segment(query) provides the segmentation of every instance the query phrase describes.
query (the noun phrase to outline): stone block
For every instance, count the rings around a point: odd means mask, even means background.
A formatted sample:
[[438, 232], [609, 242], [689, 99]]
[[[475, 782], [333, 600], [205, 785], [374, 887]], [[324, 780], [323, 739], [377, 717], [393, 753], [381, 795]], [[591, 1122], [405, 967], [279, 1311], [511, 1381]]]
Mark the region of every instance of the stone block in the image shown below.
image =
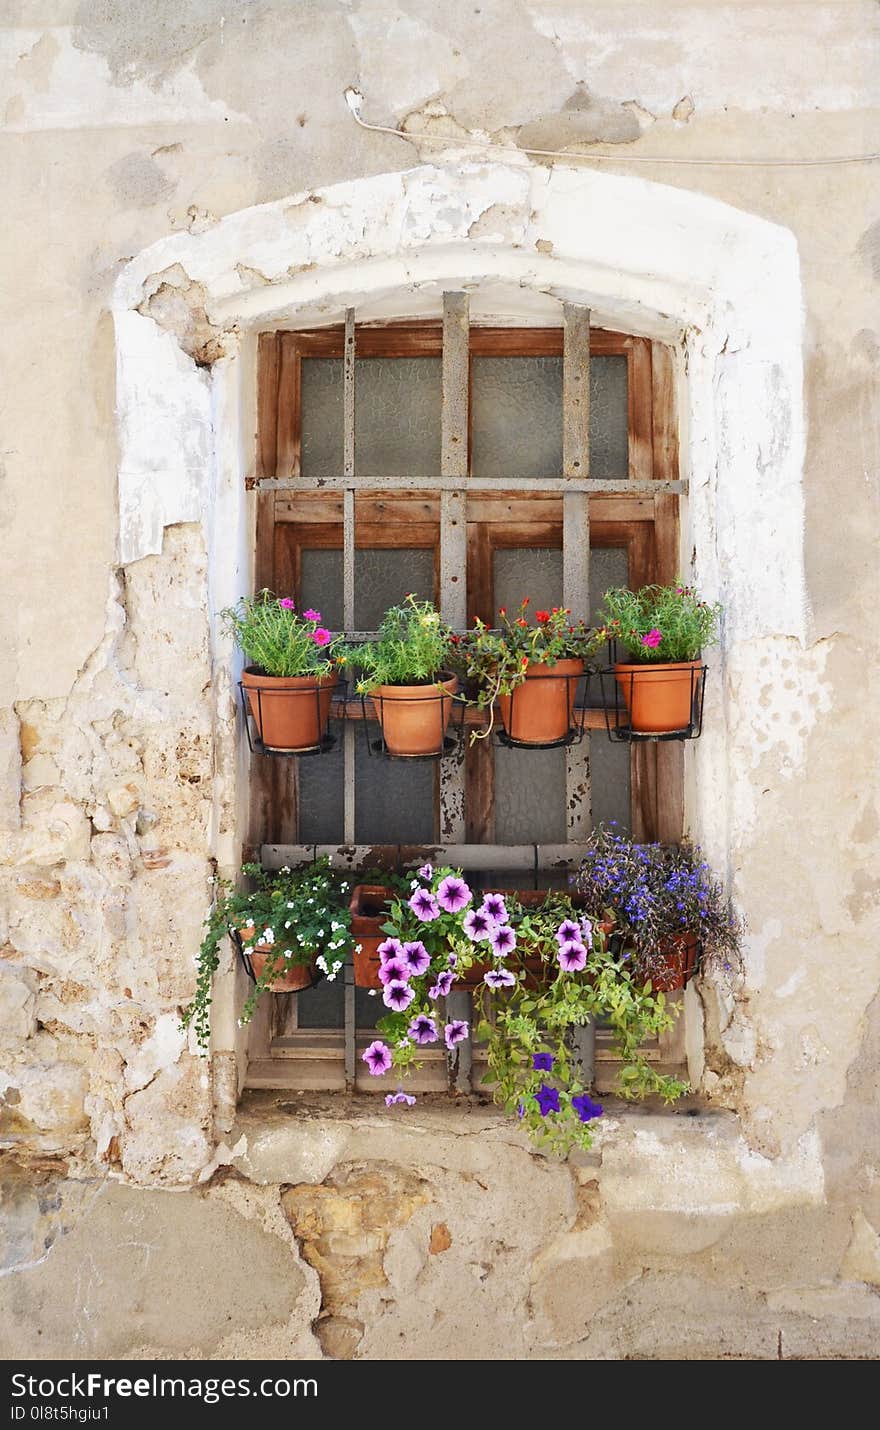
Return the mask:
[[36, 1000], [35, 995], [36, 981], [33, 975], [26, 970], [16, 968], [4, 962], [0, 964], [0, 1047], [7, 1048], [15, 1047], [28, 1038], [36, 1031]]
[[19, 1092], [18, 1113], [42, 1132], [57, 1134], [81, 1132], [89, 1126], [84, 1103], [88, 1088], [88, 1075], [83, 1067], [70, 1063], [59, 1062], [52, 1065], [43, 1065], [36, 1058], [34, 1064], [22, 1070], [13, 1078]]
[[160, 1071], [146, 1087], [127, 1096], [124, 1105], [126, 1126], [121, 1143], [121, 1162], [124, 1171], [134, 1182], [179, 1185], [194, 1182], [211, 1156], [211, 1145], [208, 1133], [211, 1123], [210, 1081], [204, 1064], [186, 1056], [181, 1062]]
[[880, 1235], [859, 1208], [853, 1215], [852, 1224], [852, 1234], [841, 1265], [841, 1276], [849, 1280], [860, 1281], [880, 1289]]

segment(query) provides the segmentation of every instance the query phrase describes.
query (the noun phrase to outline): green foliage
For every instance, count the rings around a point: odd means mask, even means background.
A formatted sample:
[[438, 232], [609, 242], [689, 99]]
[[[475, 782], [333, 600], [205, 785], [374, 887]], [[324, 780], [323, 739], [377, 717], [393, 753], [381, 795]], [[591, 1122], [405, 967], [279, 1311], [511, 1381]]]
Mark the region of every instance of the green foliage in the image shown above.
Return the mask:
[[218, 967], [222, 940], [227, 933], [237, 937], [253, 929], [252, 937], [243, 939], [244, 947], [268, 944], [273, 950], [242, 1011], [240, 1023], [249, 1023], [261, 994], [274, 979], [290, 967], [316, 963], [319, 971], [332, 982], [352, 948], [349, 905], [351, 889], [349, 877], [331, 868], [326, 855], [311, 865], [293, 870], [267, 871], [258, 864], [245, 864], [241, 871], [253, 884], [249, 891], [239, 891], [228, 881], [218, 879], [215, 901], [205, 920], [203, 939], [197, 959], [196, 990], [192, 1001], [182, 1014], [182, 1026], [194, 1028], [198, 1049], [205, 1055], [209, 1049], [212, 979]]
[[[505, 607], [499, 608], [499, 627], [492, 629], [476, 617], [472, 629], [460, 637], [452, 637], [455, 648], [453, 667], [461, 669], [470, 686], [470, 702], [480, 708], [491, 708], [499, 695], [509, 695], [524, 682], [529, 664], [543, 664], [552, 667], [560, 660], [575, 659], [588, 662], [606, 638], [605, 634], [589, 628], [582, 619], [572, 622], [570, 609], [555, 607], [548, 611], [536, 611], [534, 625], [530, 624], [527, 613], [531, 599], [523, 598], [515, 618], [510, 618]], [[470, 739], [486, 738], [492, 731], [492, 722], [487, 729], [473, 732]]]
[[404, 685], [436, 682], [446, 668], [449, 656], [450, 632], [431, 602], [418, 600], [410, 593], [402, 605], [389, 608], [384, 615], [377, 640], [345, 648], [340, 659], [348, 666], [357, 668], [361, 673], [357, 683], [358, 692], [367, 693], [381, 685]]
[[599, 618], [604, 626], [604, 638], [614, 639], [627, 649], [635, 662], [648, 664], [691, 661], [698, 659], [704, 648], [716, 641], [722, 608], [719, 604], [709, 604], [699, 599], [693, 588], [678, 584], [671, 586], [649, 585], [635, 591], [624, 587], [608, 589], [605, 593]]
[[288, 598], [277, 599], [266, 589], [251, 597], [242, 597], [236, 605], [221, 612], [224, 628], [235, 640], [250, 664], [255, 665], [264, 675], [287, 678], [307, 675], [326, 676], [334, 670], [336, 653], [341, 637], [334, 637], [322, 626], [320, 613], [312, 612], [309, 617], [297, 614]]
[[[503, 894], [507, 917], [503, 926], [514, 931], [515, 946], [499, 957], [487, 941], [474, 941], [465, 922], [479, 902], [496, 896], [474, 895], [466, 885], [467, 903], [454, 914], [443, 910], [422, 918], [412, 902], [420, 890], [437, 896], [448, 876], [461, 877], [460, 872], [426, 867], [412, 883], [412, 895], [393, 899], [384, 931], [401, 945], [422, 943], [430, 955], [430, 967], [408, 981], [416, 996], [404, 1011], [391, 1013], [377, 1024], [392, 1054], [394, 1068], [402, 1074], [418, 1064], [422, 1052], [411, 1031], [419, 1015], [433, 1019], [440, 1033], [446, 1016], [443, 997], [437, 995], [438, 978], [458, 979], [476, 964], [489, 964], [493, 971], [507, 970], [513, 975], [511, 986], [495, 988], [484, 984], [474, 993], [477, 1040], [485, 1045], [489, 1069], [484, 1081], [494, 1100], [526, 1126], [538, 1146], [563, 1155], [573, 1148], [592, 1146], [592, 1122], [602, 1109], [590, 1100], [575, 1050], [574, 1030], [601, 1021], [609, 1024], [623, 1065], [616, 1091], [627, 1100], [656, 1095], [671, 1103], [688, 1089], [684, 1083], [655, 1071], [641, 1050], [645, 1041], [670, 1028], [679, 1008], [635, 979], [625, 957], [613, 957], [596, 921], [564, 895], [552, 893], [537, 910], [523, 905], [510, 893]], [[585, 967], [574, 972], [563, 969], [559, 937], [564, 921], [571, 921], [584, 948]], [[539, 1098], [543, 1086], [556, 1090], [559, 1106], [543, 1115]], [[552, 1069], [535, 1069], [533, 1060], [540, 1053], [552, 1059]]]

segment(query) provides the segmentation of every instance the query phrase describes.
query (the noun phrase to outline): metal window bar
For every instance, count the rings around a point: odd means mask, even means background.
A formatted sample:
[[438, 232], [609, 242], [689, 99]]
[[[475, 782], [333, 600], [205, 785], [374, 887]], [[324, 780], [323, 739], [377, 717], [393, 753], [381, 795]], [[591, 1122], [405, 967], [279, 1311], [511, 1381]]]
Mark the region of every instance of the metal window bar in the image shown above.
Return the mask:
[[[348, 484], [343, 495], [343, 624], [345, 630], [351, 630], [355, 623], [355, 473], [356, 459], [355, 436], [355, 375], [356, 337], [354, 309], [348, 308], [345, 319], [343, 374], [343, 454], [344, 474]], [[356, 1081], [356, 997], [354, 968], [350, 959], [345, 965], [344, 1012], [344, 1062], [346, 1091], [353, 1091]], [[356, 755], [354, 726], [345, 721], [343, 740], [343, 757], [344, 763], [343, 792], [344, 806], [343, 829], [345, 842], [353, 844], [355, 837], [355, 767]]]

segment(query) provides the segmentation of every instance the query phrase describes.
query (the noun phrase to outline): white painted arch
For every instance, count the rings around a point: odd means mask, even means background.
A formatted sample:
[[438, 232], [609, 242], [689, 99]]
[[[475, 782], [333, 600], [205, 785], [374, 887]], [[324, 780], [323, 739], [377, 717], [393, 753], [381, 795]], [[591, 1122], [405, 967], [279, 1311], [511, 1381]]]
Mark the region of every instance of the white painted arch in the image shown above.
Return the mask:
[[[782, 637], [804, 642], [802, 308], [797, 247], [790, 231], [691, 191], [584, 169], [462, 162], [364, 178], [234, 213], [203, 232], [176, 233], [154, 244], [125, 267], [115, 290], [121, 565], [161, 550], [164, 527], [177, 522], [202, 522], [209, 550], [208, 610], [215, 611], [248, 589], [253, 506], [243, 481], [253, 468], [255, 334], [264, 329], [338, 323], [350, 305], [361, 319], [439, 315], [444, 288], [468, 289], [474, 319], [516, 323], [560, 323], [563, 300], [587, 304], [597, 325], [663, 339], [677, 351], [682, 472], [691, 488], [683, 507], [683, 563], [708, 597], [724, 603], [723, 679], [711, 683], [703, 740], [688, 750], [687, 821], [715, 861], [735, 874], [737, 849], [757, 816], [749, 704], [737, 698], [738, 677]], [[214, 851], [222, 868], [235, 867], [236, 751], [228, 648], [215, 642], [218, 786]], [[225, 354], [208, 369], [195, 366], [170, 331], [138, 309], [163, 281], [162, 274], [215, 326]]]

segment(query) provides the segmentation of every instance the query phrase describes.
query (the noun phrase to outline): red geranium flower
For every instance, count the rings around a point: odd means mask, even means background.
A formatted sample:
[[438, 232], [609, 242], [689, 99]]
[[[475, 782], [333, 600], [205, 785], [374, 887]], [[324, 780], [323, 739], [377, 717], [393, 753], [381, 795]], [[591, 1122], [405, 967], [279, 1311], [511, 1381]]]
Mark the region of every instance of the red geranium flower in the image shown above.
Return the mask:
[[536, 621], [540, 624], [544, 624], [548, 622], [550, 617], [547, 611], [539, 610], [535, 612]]

